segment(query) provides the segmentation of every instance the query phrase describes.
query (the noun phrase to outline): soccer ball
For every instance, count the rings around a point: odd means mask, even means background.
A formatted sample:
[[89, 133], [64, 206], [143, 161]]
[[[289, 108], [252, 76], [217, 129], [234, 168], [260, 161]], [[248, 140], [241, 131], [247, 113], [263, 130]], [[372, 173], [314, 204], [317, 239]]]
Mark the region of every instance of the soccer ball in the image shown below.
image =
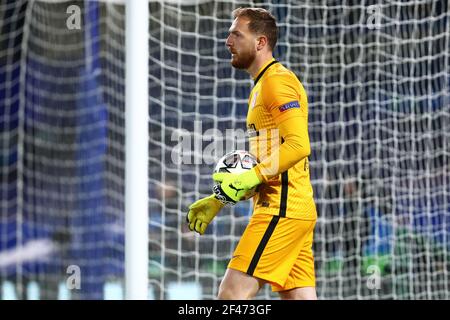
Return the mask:
[[[239, 174], [251, 169], [258, 164], [256, 157], [250, 153], [244, 150], [236, 150], [226, 154], [218, 160], [213, 173], [224, 172], [236, 174]], [[257, 186], [247, 192], [246, 196], [241, 200], [245, 200], [249, 199], [255, 195], [257, 191]], [[220, 182], [215, 182], [216, 187], [219, 183]]]

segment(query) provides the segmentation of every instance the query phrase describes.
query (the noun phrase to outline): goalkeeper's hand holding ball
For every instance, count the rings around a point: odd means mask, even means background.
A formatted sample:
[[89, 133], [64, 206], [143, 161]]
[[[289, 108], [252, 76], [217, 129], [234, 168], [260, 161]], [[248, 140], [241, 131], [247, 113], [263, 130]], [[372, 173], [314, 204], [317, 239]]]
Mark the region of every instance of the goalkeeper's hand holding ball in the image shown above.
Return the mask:
[[195, 231], [202, 235], [204, 234], [209, 224], [223, 207], [227, 204], [232, 205], [245, 198], [249, 191], [261, 183], [261, 182], [254, 169], [253, 169], [241, 174], [223, 173], [215, 173], [213, 176], [213, 180], [221, 184], [215, 185], [214, 190], [215, 194], [199, 200], [194, 203], [189, 207], [189, 211], [186, 218], [191, 231]]
[[252, 169], [240, 174], [226, 173], [221, 172], [213, 174], [213, 181], [221, 183], [216, 185], [213, 189], [216, 196], [219, 199], [225, 204], [229, 204], [234, 205], [239, 201], [245, 199], [249, 192], [253, 190], [255, 187], [261, 183], [261, 181], [256, 172], [254, 168]]

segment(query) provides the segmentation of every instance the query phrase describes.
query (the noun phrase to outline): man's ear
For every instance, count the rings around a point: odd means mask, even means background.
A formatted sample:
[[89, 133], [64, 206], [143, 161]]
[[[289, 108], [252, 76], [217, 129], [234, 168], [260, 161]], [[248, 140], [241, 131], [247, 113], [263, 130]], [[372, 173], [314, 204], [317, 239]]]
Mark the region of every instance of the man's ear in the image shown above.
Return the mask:
[[268, 41], [267, 37], [265, 36], [260, 36], [259, 38], [258, 36], [257, 43], [257, 50], [261, 50], [267, 45]]

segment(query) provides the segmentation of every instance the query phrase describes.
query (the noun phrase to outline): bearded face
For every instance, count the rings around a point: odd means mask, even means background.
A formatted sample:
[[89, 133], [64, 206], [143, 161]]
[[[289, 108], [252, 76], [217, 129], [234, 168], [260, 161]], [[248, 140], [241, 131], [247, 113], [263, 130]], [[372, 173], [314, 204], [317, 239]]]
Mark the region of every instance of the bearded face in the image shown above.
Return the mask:
[[256, 56], [256, 51], [257, 50], [252, 47], [249, 48], [235, 49], [234, 54], [232, 51], [232, 57], [231, 62], [232, 66], [238, 69], [248, 69], [253, 62]]
[[255, 46], [256, 42], [255, 35], [248, 29], [248, 25], [249, 21], [247, 18], [236, 18], [230, 28], [230, 34], [226, 40], [226, 44], [229, 50], [232, 55], [231, 62], [232, 66], [238, 69], [248, 69], [254, 61], [256, 57], [257, 51]]

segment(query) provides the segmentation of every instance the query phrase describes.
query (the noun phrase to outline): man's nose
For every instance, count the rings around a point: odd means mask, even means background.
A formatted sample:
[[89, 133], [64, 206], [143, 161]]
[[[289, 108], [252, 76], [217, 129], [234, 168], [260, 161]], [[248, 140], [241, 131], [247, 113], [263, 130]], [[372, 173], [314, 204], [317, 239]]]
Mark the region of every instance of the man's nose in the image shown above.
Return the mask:
[[231, 47], [231, 44], [230, 37], [229, 35], [226, 39], [226, 45], [227, 47]]

